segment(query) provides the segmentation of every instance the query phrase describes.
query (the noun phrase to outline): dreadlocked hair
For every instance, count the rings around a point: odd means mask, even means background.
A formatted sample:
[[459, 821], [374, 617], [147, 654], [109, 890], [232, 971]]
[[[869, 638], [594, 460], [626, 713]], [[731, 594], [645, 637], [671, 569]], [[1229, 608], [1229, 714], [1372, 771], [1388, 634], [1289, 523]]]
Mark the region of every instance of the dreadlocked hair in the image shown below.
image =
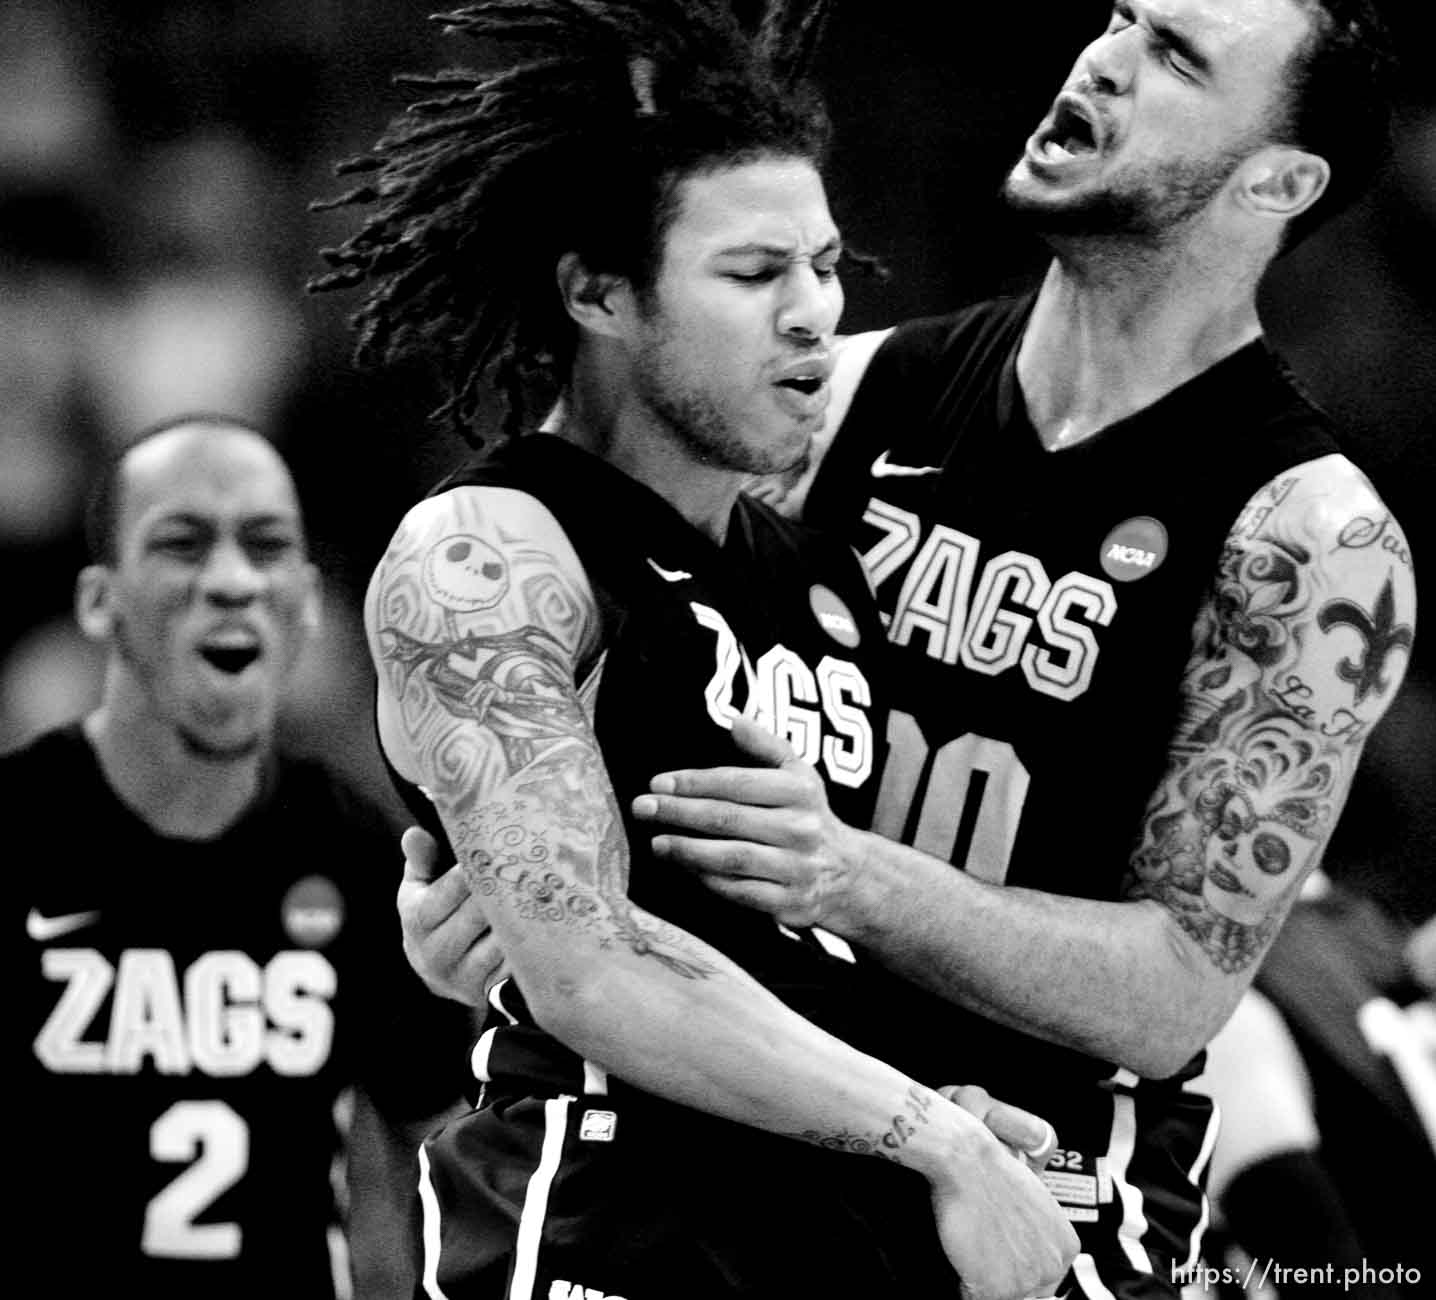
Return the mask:
[[496, 389], [503, 407], [502, 436], [517, 434], [541, 403], [552, 403], [572, 359], [577, 329], [564, 311], [554, 277], [558, 259], [571, 250], [591, 269], [627, 277], [640, 292], [652, 284], [683, 179], [768, 156], [803, 158], [822, 168], [830, 127], [823, 103], [806, 80], [828, 0], [746, 0], [743, 18], [724, 0], [482, 0], [434, 19], [449, 33], [507, 51], [497, 71], [450, 70], [395, 79], [417, 96], [367, 153], [337, 164], [336, 174], [363, 177], [352, 190], [310, 206], [316, 211], [352, 206], [370, 209], [361, 227], [339, 246], [320, 250], [331, 271], [308, 282], [312, 293], [367, 284], [366, 298], [350, 321], [357, 334], [355, 361], [368, 366], [423, 352], [435, 360], [446, 397], [433, 418], [450, 423], [472, 446], [481, 444], [478, 415], [484, 387]]

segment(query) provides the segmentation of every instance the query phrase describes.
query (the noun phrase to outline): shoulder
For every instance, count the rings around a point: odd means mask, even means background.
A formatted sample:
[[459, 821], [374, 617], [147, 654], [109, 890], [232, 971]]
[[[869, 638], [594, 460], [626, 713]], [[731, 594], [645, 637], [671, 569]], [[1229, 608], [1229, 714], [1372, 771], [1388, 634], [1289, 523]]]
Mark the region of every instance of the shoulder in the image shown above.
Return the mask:
[[889, 328], [840, 337], [834, 345], [834, 371], [831, 383], [831, 398], [823, 431], [819, 436], [818, 443], [831, 438], [832, 431], [841, 425], [858, 387], [879, 349], [893, 337], [899, 327]]
[[489, 545], [510, 545], [510, 539], [523, 541], [542, 540], [571, 550], [563, 530], [553, 512], [533, 494], [516, 488], [490, 484], [464, 484], [449, 487], [418, 502], [407, 512], [396, 531], [385, 559], [397, 549], [412, 545], [419, 540], [456, 534], [469, 535], [482, 539]]
[[869, 380], [889, 379], [898, 384], [925, 377], [938, 378], [953, 365], [982, 347], [984, 340], [1003, 341], [1021, 330], [1031, 306], [1031, 295], [983, 301], [949, 313], [912, 318], [893, 327], [841, 337], [836, 344], [832, 399], [825, 428], [829, 431], [839, 429], [858, 391]]
[[1305, 505], [1315, 523], [1328, 529], [1335, 526], [1342, 532], [1353, 515], [1388, 514], [1371, 480], [1343, 454], [1333, 453], [1295, 465], [1288, 474], [1293, 483], [1293, 502]]
[[1412, 556], [1404, 530], [1366, 475], [1342, 453], [1334, 452], [1295, 464], [1274, 475], [1250, 498], [1231, 531], [1234, 545], [1282, 542], [1293, 548], [1293, 554], [1320, 562], [1336, 573], [1389, 572], [1399, 584], [1414, 587]]
[[591, 584], [568, 536], [550, 509], [532, 494], [506, 486], [458, 486], [417, 503], [404, 517], [371, 580], [365, 602], [366, 624], [372, 638], [383, 623], [423, 622], [433, 615], [449, 620], [480, 615], [491, 628], [553, 618], [586, 629], [596, 607]]
[[35, 735], [15, 747], [0, 754], [0, 770], [4, 775], [6, 798], [18, 800], [15, 783], [40, 784], [50, 781], [71, 779], [83, 770], [88, 762], [93, 765], [80, 723], [76, 721]]
[[1221, 639], [1253, 660], [1283, 704], [1325, 737], [1360, 741], [1389, 704], [1406, 671], [1415, 637], [1416, 588], [1411, 550], [1404, 531], [1365, 475], [1342, 454], [1329, 454], [1294, 466], [1273, 478], [1250, 499], [1229, 535], [1211, 611]]
[[435, 761], [454, 728], [467, 735], [495, 718], [494, 702], [506, 700], [510, 677], [541, 679], [561, 696], [584, 676], [602, 648], [603, 622], [593, 588], [564, 531], [548, 508], [528, 493], [505, 487], [461, 486], [421, 502], [407, 513], [371, 580], [365, 602], [365, 627], [378, 679], [378, 718], [382, 747], [397, 771], [413, 782], [421, 768], [409, 760], [418, 741], [428, 763]]
[[992, 347], [1005, 349], [1014, 343], [1024, 327], [1033, 302], [1032, 294], [1024, 294], [973, 303], [955, 311], [911, 319], [884, 333], [873, 353], [873, 375], [892, 370], [897, 375], [908, 376], [935, 368], [945, 371]]
[[[18, 874], [28, 882], [21, 892], [26, 901], [49, 895], [53, 878], [48, 868], [59, 845], [57, 817], [79, 814], [76, 844], [90, 841], [90, 832], [101, 822], [108, 825], [106, 797], [84, 765], [83, 738], [77, 727], [41, 733], [0, 755], [0, 806], [8, 813], [5, 843], [15, 865], [29, 864], [30, 870]], [[76, 867], [87, 873], [94, 856], [76, 848]]]

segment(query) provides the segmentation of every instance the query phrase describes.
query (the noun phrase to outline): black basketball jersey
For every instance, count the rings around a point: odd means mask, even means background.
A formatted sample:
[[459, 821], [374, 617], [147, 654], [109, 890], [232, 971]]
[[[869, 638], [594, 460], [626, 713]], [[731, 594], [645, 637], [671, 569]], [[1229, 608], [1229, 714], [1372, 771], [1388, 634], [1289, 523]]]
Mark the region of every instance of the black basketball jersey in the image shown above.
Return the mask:
[[[994, 882], [1101, 900], [1119, 900], [1147, 801], [1163, 775], [1198, 608], [1212, 587], [1225, 539], [1248, 499], [1281, 470], [1337, 450], [1326, 422], [1260, 341], [1243, 348], [1140, 412], [1056, 454], [1045, 450], [1027, 415], [1016, 377], [1016, 353], [1033, 299], [1024, 296], [902, 326], [878, 349], [810, 492], [805, 519], [841, 533], [862, 552], [890, 638], [890, 747], [873, 827]], [[1200, 1185], [1213, 1134], [1211, 1103], [1183, 1082], [1201, 1071], [1201, 1054], [1173, 1080], [1150, 1083], [1109, 1064], [1008, 1029], [936, 1000], [892, 1002], [889, 1057], [924, 1079], [971, 1080], [1052, 1120], [1061, 1146], [1044, 1176], [1084, 1239], [1075, 1277], [1087, 1295], [1172, 1293], [1172, 1267], [1192, 1261], [1205, 1215]]]
[[[1032, 301], [1023, 297], [903, 326], [878, 350], [809, 496], [807, 520], [842, 532], [863, 554], [895, 652], [889, 758], [875, 828], [997, 882], [1096, 899], [1118, 899], [1147, 800], [1162, 778], [1196, 615], [1215, 578], [1224, 540], [1249, 497], [1281, 470], [1337, 450], [1324, 417], [1302, 396], [1264, 343], [1250, 344], [1140, 412], [1061, 452], [1045, 451], [1027, 416], [1016, 378], [1016, 352]], [[1016, 1075], [1026, 1073], [1046, 1052], [1015, 1035], [1002, 1049]]]
[[[453, 476], [435, 491], [480, 484], [522, 490], [543, 503], [555, 515], [583, 565], [602, 617], [602, 657], [581, 688], [619, 805], [631, 852], [629, 897], [635, 904], [711, 943], [797, 1011], [852, 1042], [871, 1021], [860, 1009], [859, 976], [849, 948], [827, 934], [786, 930], [765, 915], [719, 898], [689, 873], [654, 860], [648, 847], [655, 828], [632, 821], [627, 809], [655, 774], [670, 769], [751, 763], [732, 742], [729, 719], [738, 714], [754, 717], [786, 740], [824, 776], [837, 814], [863, 825], [869, 819], [883, 755], [882, 715], [870, 663], [883, 646], [882, 632], [860, 564], [846, 545], [780, 518], [766, 507], [743, 497], [737, 502], [722, 547], [690, 525], [667, 501], [629, 476], [558, 437], [529, 433]], [[511, 980], [502, 988], [475, 1067], [486, 1074], [572, 1087], [581, 1062], [533, 1028]], [[413, 787], [399, 780], [400, 792], [432, 831], [442, 834], [432, 808]]]
[[419, 1120], [460, 1096], [472, 1022], [467, 1012], [429, 995], [404, 962], [392, 901], [400, 868], [396, 836], [378, 812], [309, 761], [280, 761], [267, 775], [263, 793], [241, 820], [216, 840], [190, 841], [158, 836], [114, 795], [78, 725], [50, 733], [0, 760], [9, 852], [20, 1100], [11, 1112], [21, 1130], [11, 1227], [36, 1293], [85, 1296], [332, 1296], [342, 1253], [334, 1184], [342, 1092], [361, 1081], [391, 1117]]

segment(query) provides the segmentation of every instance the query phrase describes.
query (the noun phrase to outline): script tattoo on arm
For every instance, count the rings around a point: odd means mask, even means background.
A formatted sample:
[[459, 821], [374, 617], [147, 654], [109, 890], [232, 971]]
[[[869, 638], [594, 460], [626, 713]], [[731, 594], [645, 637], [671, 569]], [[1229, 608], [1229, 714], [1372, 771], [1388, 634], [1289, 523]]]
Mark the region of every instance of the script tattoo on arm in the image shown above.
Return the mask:
[[375, 656], [397, 710], [401, 744], [444, 817], [445, 827], [473, 891], [502, 904], [528, 926], [557, 926], [588, 937], [604, 949], [620, 946], [690, 980], [713, 973], [685, 934], [635, 909], [627, 898], [630, 858], [621, 816], [575, 677], [575, 664], [593, 656], [599, 634], [595, 604], [580, 568], [552, 519], [530, 522], [509, 503], [485, 509], [479, 488], [450, 493], [398, 532], [372, 585], [369, 613]]
[[1341, 457], [1327, 457], [1272, 482], [1250, 502], [1225, 542], [1215, 584], [1198, 617], [1182, 690], [1182, 719], [1169, 750], [1168, 772], [1149, 804], [1126, 888], [1129, 896], [1160, 901], [1218, 970], [1233, 974], [1250, 969], [1276, 934], [1307, 873], [1315, 866], [1344, 803], [1364, 741], [1401, 682], [1413, 641], [1415, 596], [1409, 553], [1401, 534], [1364, 479]]
[[893, 1116], [887, 1128], [880, 1132], [856, 1133], [851, 1131], [831, 1132], [807, 1130], [789, 1135], [828, 1150], [875, 1156], [896, 1162], [898, 1155], [920, 1128], [931, 1124], [930, 1114], [936, 1095], [922, 1085], [914, 1085], [909, 1088], [902, 1110]]

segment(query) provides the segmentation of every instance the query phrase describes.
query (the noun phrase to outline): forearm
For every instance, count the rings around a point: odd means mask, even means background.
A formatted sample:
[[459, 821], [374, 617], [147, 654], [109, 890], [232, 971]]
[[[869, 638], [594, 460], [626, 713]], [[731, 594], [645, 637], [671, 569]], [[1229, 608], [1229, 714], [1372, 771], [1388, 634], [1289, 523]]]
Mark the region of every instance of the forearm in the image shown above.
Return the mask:
[[1248, 980], [1209, 968], [1162, 907], [1152, 901], [1106, 902], [1048, 894], [1012, 886], [992, 886], [920, 852], [866, 832], [853, 841], [862, 863], [849, 877], [857, 883], [844, 908], [825, 916], [824, 925], [855, 943], [896, 972], [948, 1000], [1021, 1031], [1120, 1064], [1147, 1078], [1171, 1074], [1202, 1046], [1229, 1013]]
[[[639, 1089], [713, 1115], [836, 1150], [891, 1159], [934, 1178], [987, 1143], [973, 1118], [887, 1064], [856, 1050], [799, 1015], [717, 951], [686, 934], [662, 926], [667, 961], [631, 951], [586, 953], [569, 945], [560, 970], [548, 962], [537, 982], [524, 980], [525, 956], [515, 958], [516, 977], [541, 1025], [573, 1049]], [[644, 929], [662, 924], [639, 914]], [[686, 972], [671, 959], [679, 954]]]

